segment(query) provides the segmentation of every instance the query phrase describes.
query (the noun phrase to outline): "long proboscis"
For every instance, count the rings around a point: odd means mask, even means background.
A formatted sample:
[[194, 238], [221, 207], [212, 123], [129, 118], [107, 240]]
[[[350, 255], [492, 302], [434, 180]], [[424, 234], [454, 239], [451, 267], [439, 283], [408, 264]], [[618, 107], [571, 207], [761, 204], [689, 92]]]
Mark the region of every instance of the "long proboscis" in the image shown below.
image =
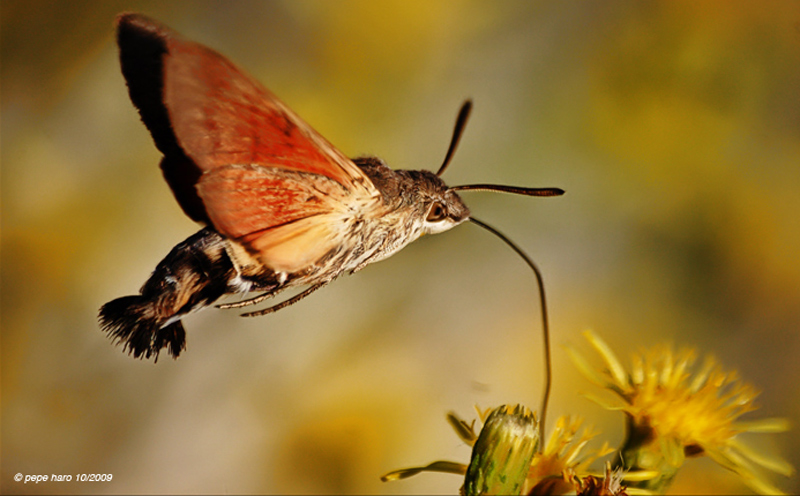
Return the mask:
[[[541, 402], [538, 429], [539, 441], [538, 445], [539, 453], [543, 452], [545, 441], [545, 423], [552, 382], [552, 370], [548, 316], [543, 278], [538, 268], [529, 256], [509, 238], [493, 227], [473, 217], [467, 219], [498, 237], [519, 255], [532, 270], [535, 276], [539, 288], [542, 322], [543, 347], [545, 370], [545, 385]], [[450, 191], [489, 191], [541, 197], [559, 196], [564, 194], [564, 190], [557, 188], [534, 188], [488, 184], [473, 184], [450, 187]], [[471, 100], [466, 100], [459, 111], [450, 144], [443, 162], [436, 174], [441, 177], [449, 164], [460, 140], [469, 117], [472, 106]]]
[[538, 428], [539, 440], [538, 446], [540, 454], [543, 450], [545, 442], [545, 423], [552, 381], [552, 369], [550, 345], [550, 339], [547, 309], [543, 278], [537, 266], [525, 252], [505, 235], [493, 227], [471, 216], [467, 219], [474, 224], [488, 231], [498, 237], [520, 256], [535, 274], [539, 290], [542, 322], [545, 374], [545, 385], [540, 408], [540, 416]]

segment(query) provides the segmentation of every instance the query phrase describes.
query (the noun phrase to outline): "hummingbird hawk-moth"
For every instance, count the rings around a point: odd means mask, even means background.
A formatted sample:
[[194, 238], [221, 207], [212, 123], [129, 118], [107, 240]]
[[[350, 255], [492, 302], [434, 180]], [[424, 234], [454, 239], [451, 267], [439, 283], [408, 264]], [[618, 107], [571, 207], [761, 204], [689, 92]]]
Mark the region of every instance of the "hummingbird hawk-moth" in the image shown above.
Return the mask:
[[306, 286], [305, 290], [275, 306], [242, 315], [262, 315], [289, 306], [347, 272], [352, 273], [395, 253], [423, 234], [440, 233], [470, 219], [470, 211], [456, 192], [462, 190], [491, 190], [535, 196], [555, 196], [564, 192], [555, 188], [527, 188], [482, 184], [448, 187], [440, 178], [450, 160], [472, 107], [469, 100], [462, 106], [446, 158], [437, 173], [421, 170], [392, 170], [378, 157], [347, 158], [258, 82], [220, 54], [203, 45], [185, 39], [167, 27], [143, 15], [127, 13], [117, 17], [117, 37], [121, 66], [131, 99], [163, 156], [159, 166], [181, 208], [190, 218], [206, 227], [174, 247], [155, 269], [138, 294], [115, 299], [102, 307], [98, 318], [104, 331], [134, 357], [156, 358], [163, 347], [175, 358], [186, 347], [182, 317], [212, 304], [225, 295], [258, 292], [258, 296], [218, 307], [235, 308], [256, 304], [290, 287]]

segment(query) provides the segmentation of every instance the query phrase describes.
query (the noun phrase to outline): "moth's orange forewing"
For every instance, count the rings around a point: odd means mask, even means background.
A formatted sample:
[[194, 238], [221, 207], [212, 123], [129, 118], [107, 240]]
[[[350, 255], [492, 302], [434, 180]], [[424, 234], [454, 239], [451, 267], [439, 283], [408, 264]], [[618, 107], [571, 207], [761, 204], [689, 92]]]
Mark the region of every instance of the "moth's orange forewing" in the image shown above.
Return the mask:
[[[148, 108], [139, 105], [146, 124], [153, 130], [153, 123], [163, 126], [165, 117], [181, 153], [169, 153], [169, 146], [158, 146], [166, 153], [162, 168], [179, 202], [193, 218], [208, 222], [220, 233], [243, 244], [251, 253], [276, 271], [294, 272], [301, 269], [336, 246], [340, 231], [364, 204], [374, 201], [381, 195], [365, 174], [352, 162], [259, 83], [215, 51], [185, 39], [151, 20], [131, 14], [124, 21], [129, 24], [144, 23], [161, 51], [162, 101], [166, 116], [147, 116]], [[204, 212], [196, 205], [198, 195]]]

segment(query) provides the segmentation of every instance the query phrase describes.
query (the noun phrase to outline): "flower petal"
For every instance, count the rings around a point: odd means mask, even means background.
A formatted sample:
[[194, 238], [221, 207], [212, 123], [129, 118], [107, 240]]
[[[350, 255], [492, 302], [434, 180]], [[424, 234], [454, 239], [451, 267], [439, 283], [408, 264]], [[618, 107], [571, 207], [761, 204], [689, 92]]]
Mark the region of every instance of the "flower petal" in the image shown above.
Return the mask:
[[459, 463], [446, 461], [437, 461], [423, 467], [415, 467], [394, 471], [386, 474], [381, 477], [382, 482], [399, 480], [413, 476], [423, 472], [437, 472], [450, 473], [458, 475], [462, 475], [466, 474], [467, 466]]
[[473, 446], [478, 437], [474, 431], [474, 422], [470, 424], [460, 418], [453, 412], [448, 412], [446, 417], [448, 422], [455, 431], [459, 438], [469, 446]]
[[732, 428], [740, 432], [765, 433], [775, 433], [788, 431], [790, 428], [790, 423], [788, 419], [782, 418], [769, 418], [752, 421], [742, 422], [735, 422]]
[[733, 438], [729, 443], [729, 445], [739, 451], [745, 457], [758, 465], [787, 477], [791, 476], [794, 472], [794, 468], [786, 461], [780, 458], [774, 457], [759, 453], [748, 446]]
[[583, 333], [586, 338], [601, 355], [608, 365], [610, 374], [616, 382], [621, 388], [627, 388], [629, 384], [628, 378], [623, 366], [611, 349], [602, 339], [591, 331], [588, 330]]
[[588, 362], [578, 351], [570, 346], [566, 346], [565, 348], [573, 363], [578, 369], [589, 381], [598, 386], [605, 388], [612, 386], [604, 377], [597, 373], [593, 367]]

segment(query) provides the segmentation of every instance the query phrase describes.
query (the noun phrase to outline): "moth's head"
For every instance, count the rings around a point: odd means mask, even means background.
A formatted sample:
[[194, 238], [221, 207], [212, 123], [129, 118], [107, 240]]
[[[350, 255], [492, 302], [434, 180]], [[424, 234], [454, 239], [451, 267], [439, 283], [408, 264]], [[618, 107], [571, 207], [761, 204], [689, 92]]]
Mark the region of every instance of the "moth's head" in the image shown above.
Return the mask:
[[435, 234], [451, 229], [469, 218], [470, 211], [458, 194], [446, 185], [442, 179], [432, 172], [425, 170], [392, 170], [381, 160], [375, 157], [363, 157], [354, 159], [355, 163], [367, 174], [383, 196], [383, 201], [388, 211], [383, 214], [396, 219], [398, 223], [413, 225], [413, 231], [425, 234]]
[[392, 170], [381, 160], [375, 157], [364, 157], [353, 159], [383, 195], [384, 204], [389, 212], [387, 217], [392, 217], [398, 225], [408, 228], [414, 226], [408, 231], [426, 234], [436, 234], [450, 229], [470, 219], [470, 211], [457, 192], [470, 190], [504, 192], [532, 196], [555, 196], [563, 194], [563, 190], [556, 188], [532, 188], [487, 184], [473, 184], [450, 187], [440, 178], [450, 161], [460, 139], [471, 109], [471, 103], [468, 99], [462, 106], [457, 119], [452, 139], [443, 163], [436, 173], [425, 170]]
[[427, 234], [436, 234], [450, 229], [467, 220], [470, 215], [469, 209], [457, 193], [446, 185], [436, 174], [425, 170], [418, 171], [399, 171], [411, 176], [413, 183], [417, 188], [412, 194], [417, 198], [417, 215], [422, 221], [422, 233]]

